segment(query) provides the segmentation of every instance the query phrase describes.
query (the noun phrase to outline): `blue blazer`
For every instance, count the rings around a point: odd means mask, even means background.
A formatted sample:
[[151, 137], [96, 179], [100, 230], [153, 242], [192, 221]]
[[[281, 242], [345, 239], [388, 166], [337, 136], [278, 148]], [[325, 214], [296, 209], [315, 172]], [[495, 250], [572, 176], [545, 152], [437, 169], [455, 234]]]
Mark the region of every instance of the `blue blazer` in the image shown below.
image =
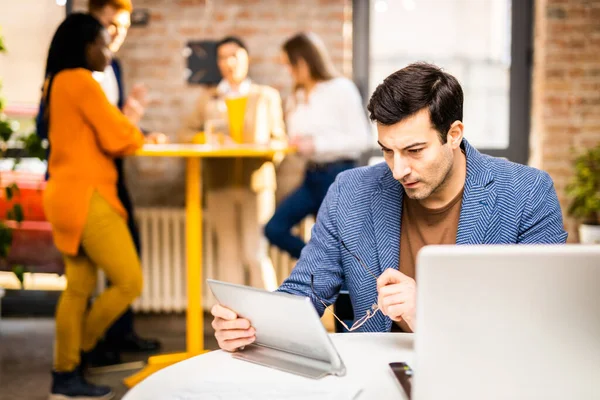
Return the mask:
[[[378, 276], [387, 268], [398, 268], [402, 209], [404, 190], [385, 163], [342, 172], [331, 187], [319, 211], [311, 239], [302, 251], [300, 259], [289, 277], [278, 290], [288, 293], [310, 297], [320, 315], [324, 312], [324, 305], [311, 294], [311, 274], [313, 274], [315, 291], [327, 304], [334, 303], [343, 284], [348, 290], [356, 317], [362, 317], [377, 300], [376, 280], [340, 245], [341, 240]], [[547, 173], [533, 168], [481, 154], [464, 139], [461, 145], [465, 151], [467, 160], [467, 172], [456, 241], [457, 245], [474, 244], [548, 244], [565, 243], [567, 235], [563, 228], [562, 214], [552, 180]], [[385, 332], [391, 330], [392, 320], [378, 313], [357, 330], [365, 332]]]
[[[118, 175], [117, 187], [119, 199], [128, 213], [129, 222], [130, 226], [133, 222], [134, 213], [133, 204], [126, 186], [123, 159], [119, 158], [115, 158], [115, 164]], [[124, 104], [124, 93], [122, 75], [122, 71], [120, 63], [116, 58], [113, 58], [111, 66], [112, 64], [118, 86], [118, 91], [119, 95], [117, 105], [119, 109], [122, 109]], [[135, 245], [139, 253], [140, 247], [139, 240], [137, 232], [132, 232]], [[132, 230], [131, 225], [129, 230]]]

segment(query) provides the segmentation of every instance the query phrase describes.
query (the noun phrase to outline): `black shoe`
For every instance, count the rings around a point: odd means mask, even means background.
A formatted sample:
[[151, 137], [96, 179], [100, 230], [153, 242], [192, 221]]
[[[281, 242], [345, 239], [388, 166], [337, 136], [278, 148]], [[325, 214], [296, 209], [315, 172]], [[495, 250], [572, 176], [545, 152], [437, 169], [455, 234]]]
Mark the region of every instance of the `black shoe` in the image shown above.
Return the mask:
[[159, 350], [161, 345], [159, 341], [154, 339], [145, 339], [132, 332], [126, 335], [117, 343], [111, 344], [113, 348], [117, 349], [123, 352], [155, 352]]
[[83, 369], [108, 366], [120, 364], [122, 363], [119, 351], [110, 348], [106, 342], [100, 341], [90, 352], [81, 352], [81, 364]]
[[114, 394], [109, 387], [93, 385], [85, 380], [79, 368], [69, 372], [52, 372], [52, 385], [49, 400], [67, 400], [71, 399], [84, 400], [106, 400], [114, 398]]

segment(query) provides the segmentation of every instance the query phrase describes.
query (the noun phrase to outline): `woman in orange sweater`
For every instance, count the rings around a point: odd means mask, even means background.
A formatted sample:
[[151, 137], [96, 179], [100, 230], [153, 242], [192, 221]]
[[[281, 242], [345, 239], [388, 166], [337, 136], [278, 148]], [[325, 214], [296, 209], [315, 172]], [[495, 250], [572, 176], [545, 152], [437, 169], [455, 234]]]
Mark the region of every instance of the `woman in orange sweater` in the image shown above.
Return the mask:
[[[117, 196], [117, 173], [113, 158], [130, 154], [143, 145], [143, 135], [136, 126], [136, 117], [128, 118], [108, 101], [100, 85], [92, 76], [92, 71], [104, 71], [111, 58], [108, 33], [97, 20], [87, 14], [71, 14], [58, 28], [51, 43], [46, 68], [46, 80], [43, 98], [51, 148], [49, 163], [50, 176], [44, 195], [44, 210], [53, 230], [55, 244], [64, 256], [67, 287], [61, 296], [56, 313], [56, 334], [52, 389], [50, 399], [107, 399], [113, 397], [110, 388], [93, 385], [84, 380], [81, 368], [81, 357], [91, 350], [113, 321], [119, 317], [142, 291], [142, 276], [138, 257], [126, 223], [127, 214]], [[113, 284], [97, 298], [89, 310], [87, 305], [96, 285], [97, 268], [101, 268]]]

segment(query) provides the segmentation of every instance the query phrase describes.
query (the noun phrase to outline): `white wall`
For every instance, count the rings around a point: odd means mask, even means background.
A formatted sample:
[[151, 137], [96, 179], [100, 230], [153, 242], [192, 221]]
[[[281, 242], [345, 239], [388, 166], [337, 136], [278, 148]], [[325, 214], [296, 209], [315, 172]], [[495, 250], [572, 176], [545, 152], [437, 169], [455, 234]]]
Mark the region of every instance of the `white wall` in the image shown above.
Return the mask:
[[3, 84], [2, 93], [9, 106], [34, 106], [39, 103], [40, 93], [49, 44], [56, 29], [65, 16], [65, 7], [57, 5], [56, 0], [0, 0], [0, 27], [8, 53], [0, 55], [0, 78]]

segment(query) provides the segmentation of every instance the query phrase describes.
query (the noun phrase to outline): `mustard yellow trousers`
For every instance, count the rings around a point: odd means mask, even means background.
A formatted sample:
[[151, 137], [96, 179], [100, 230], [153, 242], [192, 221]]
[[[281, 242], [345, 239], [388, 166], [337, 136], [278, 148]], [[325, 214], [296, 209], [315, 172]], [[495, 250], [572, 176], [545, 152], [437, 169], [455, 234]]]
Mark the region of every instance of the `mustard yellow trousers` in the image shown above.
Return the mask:
[[[64, 254], [67, 287], [60, 297], [56, 313], [56, 329], [54, 363], [54, 370], [58, 372], [66, 372], [74, 370], [80, 363], [80, 350], [87, 351], [91, 350], [109, 327], [142, 292], [142, 276], [140, 262], [125, 220], [117, 213], [102, 196], [95, 192], [92, 197], [80, 244], [80, 252], [75, 256]], [[98, 267], [104, 271], [111, 284], [94, 302], [88, 310], [88, 300], [92, 295], [96, 286]]]

